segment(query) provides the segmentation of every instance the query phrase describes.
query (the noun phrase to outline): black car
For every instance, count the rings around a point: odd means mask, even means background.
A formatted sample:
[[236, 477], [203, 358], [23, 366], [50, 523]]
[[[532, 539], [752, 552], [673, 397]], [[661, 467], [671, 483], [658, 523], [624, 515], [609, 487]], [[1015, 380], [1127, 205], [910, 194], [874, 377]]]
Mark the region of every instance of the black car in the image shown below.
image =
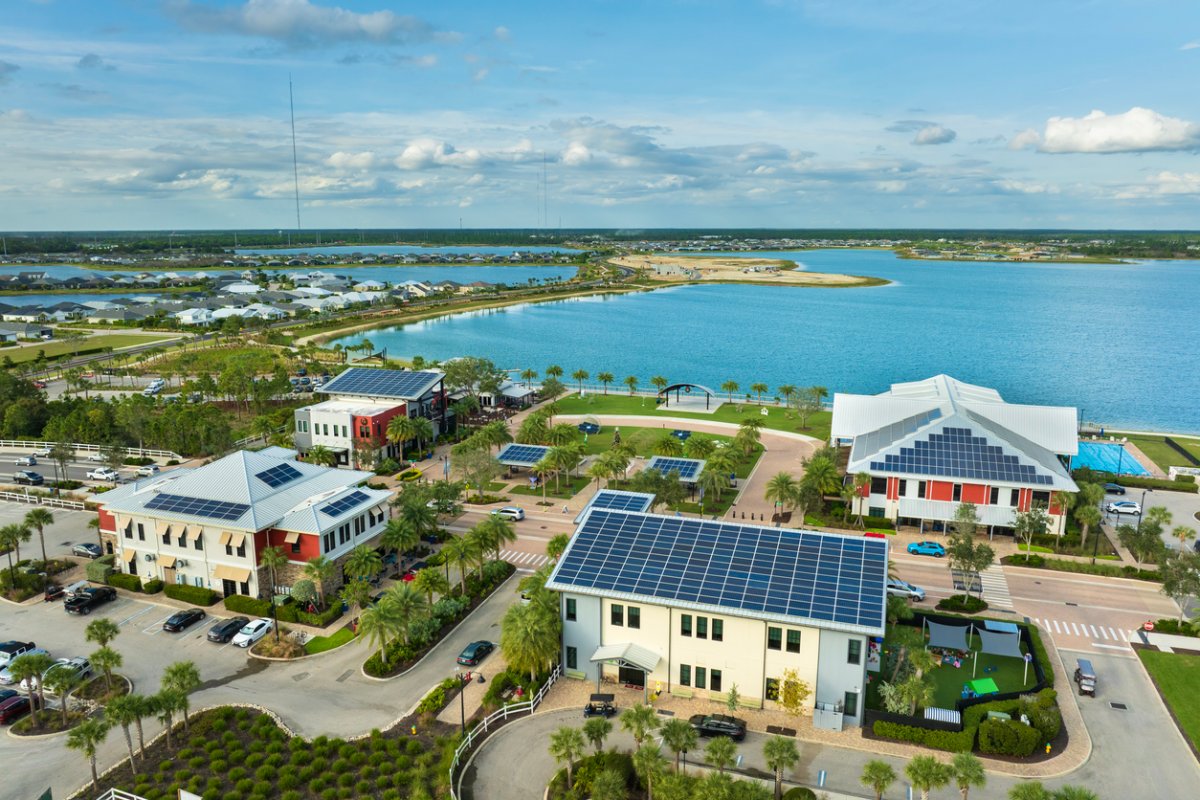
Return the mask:
[[703, 737], [725, 736], [737, 741], [742, 741], [746, 733], [746, 724], [744, 720], [727, 715], [716, 714], [712, 715], [694, 715], [688, 720], [692, 727]]
[[69, 613], [87, 615], [99, 606], [117, 600], [117, 594], [114, 588], [106, 586], [88, 588], [66, 600], [64, 604], [65, 610]]
[[212, 642], [223, 643], [227, 643], [250, 621], [248, 618], [238, 616], [215, 624], [209, 631], [207, 635], [208, 640]]
[[162, 626], [163, 630], [169, 632], [179, 632], [184, 630], [193, 624], [206, 617], [206, 612], [200, 609], [192, 608], [177, 612], [167, 619]]
[[28, 485], [35, 486], [44, 484], [44, 477], [39, 473], [27, 470], [15, 472], [13, 478], [14, 483], [21, 485]]
[[493, 642], [485, 641], [477, 641], [469, 644], [460, 654], [457, 659], [457, 663], [461, 665], [472, 666], [478, 665], [494, 648]]
[[100, 545], [93, 543], [81, 543], [73, 546], [71, 551], [73, 556], [83, 557], [93, 559], [99, 558], [103, 554]]
[[1116, 483], [1106, 483], [1104, 486], [1105, 493], [1115, 495], [1126, 495], [1126, 488]]
[[60, 584], [50, 583], [45, 586], [44, 593], [44, 601], [47, 602], [53, 601], [62, 598], [65, 594], [65, 589]]

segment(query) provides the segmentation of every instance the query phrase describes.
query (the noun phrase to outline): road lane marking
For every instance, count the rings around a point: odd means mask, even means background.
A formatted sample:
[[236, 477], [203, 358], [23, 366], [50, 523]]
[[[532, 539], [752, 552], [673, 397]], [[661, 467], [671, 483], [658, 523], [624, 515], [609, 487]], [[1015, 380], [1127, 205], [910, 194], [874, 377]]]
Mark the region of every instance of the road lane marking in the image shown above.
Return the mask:
[[1108, 634], [1102, 625], [1099, 630], [1100, 634], [1106, 640], [1110, 639]]
[[1096, 642], [1092, 642], [1094, 647], [1110, 649], [1124, 651], [1128, 652], [1130, 648], [1124, 646], [1116, 645], [1110, 645]]

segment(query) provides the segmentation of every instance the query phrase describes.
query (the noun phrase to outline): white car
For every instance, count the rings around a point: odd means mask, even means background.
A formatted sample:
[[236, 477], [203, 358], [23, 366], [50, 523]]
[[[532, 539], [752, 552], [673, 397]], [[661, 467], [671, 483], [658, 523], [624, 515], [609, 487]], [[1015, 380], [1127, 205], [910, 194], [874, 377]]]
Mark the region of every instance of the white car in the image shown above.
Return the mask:
[[519, 521], [525, 519], [525, 513], [522, 508], [515, 506], [508, 506], [492, 511], [491, 513], [511, 521]]
[[[13, 683], [13, 677], [11, 671], [11, 663], [0, 671], [0, 685], [9, 685]], [[35, 648], [22, 654], [23, 655], [49, 655], [48, 651], [42, 648]]]
[[245, 625], [232, 639], [232, 644], [246, 649], [272, 631], [273, 624], [272, 620], [267, 618], [261, 618], [252, 621]]
[[47, 446], [34, 450], [34, 455], [40, 457], [49, 457], [51, 454], [51, 448]]
[[119, 476], [117, 472], [107, 467], [100, 467], [87, 472], [86, 477], [91, 480], [108, 481], [115, 481], [119, 480]]
[[104, 454], [99, 451], [94, 451], [86, 454], [85, 459], [90, 462], [103, 462], [105, 458]]
[[1104, 507], [1107, 512], [1119, 515], [1124, 514], [1141, 515], [1141, 508], [1139, 503], [1132, 501], [1120, 501], [1118, 502], [1110, 502]]
[[158, 474], [160, 470], [158, 466], [153, 464], [148, 465], [144, 465], [137, 468], [136, 473], [138, 476], [145, 477], [152, 477]]
[[53, 695], [54, 691], [51, 683], [47, 680], [51, 674], [60, 670], [72, 672], [81, 679], [85, 679], [92, 674], [92, 668], [90, 663], [86, 658], [80, 657], [73, 658], [60, 658], [43, 673], [40, 679], [34, 678], [31, 685], [30, 679], [23, 680], [20, 685], [21, 691], [28, 693], [31, 689], [36, 692], [39, 682], [47, 685], [46, 693]]
[[915, 602], [919, 602], [925, 600], [925, 591], [921, 588], [906, 582], [897, 578], [888, 578], [887, 583], [887, 593], [890, 595], [895, 595], [907, 598]]

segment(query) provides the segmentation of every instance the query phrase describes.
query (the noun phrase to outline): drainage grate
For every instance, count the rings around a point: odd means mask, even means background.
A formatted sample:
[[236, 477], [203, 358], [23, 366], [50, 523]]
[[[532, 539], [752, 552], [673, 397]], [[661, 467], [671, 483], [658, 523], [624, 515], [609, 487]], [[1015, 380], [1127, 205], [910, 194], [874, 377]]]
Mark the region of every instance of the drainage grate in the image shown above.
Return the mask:
[[1110, 702], [1109, 704], [1111, 708], [1118, 710], [1127, 710], [1127, 705], [1123, 703], [1115, 702]]
[[1068, 602], [1065, 603], [1066, 606], [1077, 607], [1078, 603], [1068, 601]]

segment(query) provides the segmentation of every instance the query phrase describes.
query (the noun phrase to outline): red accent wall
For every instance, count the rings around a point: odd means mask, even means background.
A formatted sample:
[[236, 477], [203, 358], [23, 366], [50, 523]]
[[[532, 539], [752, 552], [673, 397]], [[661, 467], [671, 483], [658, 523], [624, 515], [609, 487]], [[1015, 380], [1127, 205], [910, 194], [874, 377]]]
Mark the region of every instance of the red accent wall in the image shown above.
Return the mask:
[[1051, 501], [1048, 513], [1054, 515], [1061, 515], [1065, 512], [1058, 505], [1059, 492], [1055, 492], [1051, 494]]
[[[377, 415], [366, 417], [356, 415], [352, 416], [351, 425], [352, 438], [359, 440], [369, 440], [376, 437], [382, 440], [386, 437], [387, 426], [391, 419], [406, 413], [406, 404], [401, 404], [393, 408]], [[360, 435], [360, 430], [364, 422], [369, 426], [369, 435], [365, 437]]]
[[859, 497], [869, 497], [870, 493], [870, 482], [868, 482], [856, 491]]
[[100, 530], [104, 532], [115, 532], [116, 528], [115, 515], [103, 508], [98, 509]]
[[285, 541], [287, 531], [276, 529], [272, 529], [268, 532], [270, 545], [280, 547], [287, 558], [293, 561], [306, 562], [320, 555], [320, 536], [301, 532], [298, 543], [300, 547], [300, 553], [293, 553], [290, 544]]
[[1018, 511], [1026, 512], [1030, 510], [1032, 502], [1032, 490], [1027, 488], [1019, 488]]
[[986, 486], [975, 484], [962, 484], [961, 502], [979, 505], [986, 504], [988, 497], [988, 490]]
[[255, 564], [259, 563], [263, 551], [268, 545], [268, 530], [260, 530], [253, 534], [254, 551], [253, 558]]
[[953, 484], [949, 482], [937, 481], [929, 481], [927, 484], [927, 499], [942, 501], [952, 501], [953, 497]]
[[889, 477], [887, 480], [886, 499], [893, 500], [898, 499], [899, 495], [899, 478]]

